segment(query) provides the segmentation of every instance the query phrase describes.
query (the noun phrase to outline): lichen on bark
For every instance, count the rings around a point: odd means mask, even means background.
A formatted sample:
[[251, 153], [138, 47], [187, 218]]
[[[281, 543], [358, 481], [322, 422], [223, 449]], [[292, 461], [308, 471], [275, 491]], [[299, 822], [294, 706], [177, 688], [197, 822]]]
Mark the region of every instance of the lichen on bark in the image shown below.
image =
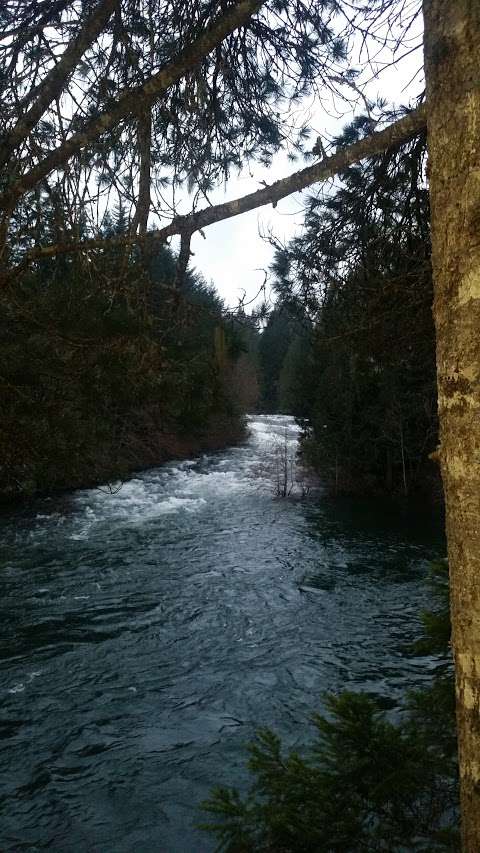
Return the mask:
[[480, 187], [480, 6], [476, 0], [424, 0], [425, 40], [425, 63], [427, 83], [432, 241], [435, 296], [434, 309], [437, 338], [437, 361], [440, 428], [440, 456], [446, 501], [448, 546], [451, 575], [451, 593], [453, 645], [455, 659], [462, 811], [462, 845], [466, 853], [477, 853], [480, 849], [480, 241], [479, 237]]

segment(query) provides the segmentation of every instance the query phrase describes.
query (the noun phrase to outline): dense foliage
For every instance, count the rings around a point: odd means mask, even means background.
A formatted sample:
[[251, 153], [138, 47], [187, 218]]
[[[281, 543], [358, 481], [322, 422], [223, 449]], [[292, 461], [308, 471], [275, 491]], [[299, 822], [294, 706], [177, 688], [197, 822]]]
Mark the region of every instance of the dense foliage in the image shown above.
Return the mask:
[[280, 377], [285, 359], [293, 336], [295, 332], [295, 320], [288, 311], [284, 310], [280, 306], [271, 310], [259, 340], [258, 349], [258, 363], [261, 395], [260, 405], [263, 412], [272, 413], [283, 411], [283, 401], [280, 386]]
[[446, 598], [446, 563], [434, 565], [434, 579], [439, 588], [441, 603], [434, 613], [425, 615], [421, 653], [442, 654], [446, 670], [438, 676], [429, 690], [410, 694], [399, 722], [392, 722], [374, 699], [364, 694], [344, 693], [326, 698], [326, 713], [313, 717], [315, 738], [306, 757], [284, 749], [278, 736], [269, 730], [261, 730], [249, 748], [249, 767], [254, 781], [246, 797], [234, 790], [217, 787], [203, 807], [211, 818], [204, 827], [219, 839], [218, 849], [230, 853], [253, 853], [258, 850], [279, 853], [342, 853], [415, 850], [422, 851], [459, 850], [458, 831], [458, 792], [453, 681], [448, 660], [449, 618]]
[[[39, 4], [24, 0], [5, 0], [0, 7], [1, 98], [4, 108], [0, 117], [0, 186], [12, 261], [21, 249], [35, 245], [35, 235], [19, 234], [19, 218], [25, 209], [36, 210], [46, 196], [56, 194], [65, 212], [65, 235], [74, 239], [82, 222], [90, 234], [96, 233], [111, 192], [124, 198], [134, 232], [151, 211], [170, 217], [177, 201], [165, 188], [185, 182], [193, 193], [194, 206], [213, 185], [252, 158], [267, 164], [278, 150], [287, 146], [292, 156], [303, 148], [307, 130], [298, 118], [288, 117], [286, 108], [316, 90], [350, 93], [357, 71], [346, 64], [348, 19], [335, 0], [272, 0], [252, 5], [235, 26], [236, 0], [134, 0], [47, 0]], [[230, 14], [233, 30], [216, 41], [206, 55], [197, 54], [191, 46]], [[160, 94], [155, 93], [159, 74], [175, 65], [182, 50], [191, 50], [191, 56]]]
[[[88, 484], [121, 476], [132, 469], [160, 462], [164, 458], [235, 440], [242, 432], [241, 408], [235, 388], [242, 378], [236, 363], [245, 348], [240, 325], [225, 321], [221, 301], [197, 274], [188, 273], [179, 289], [172, 286], [176, 261], [166, 246], [144, 265], [135, 255], [117, 250], [90, 256], [88, 261], [80, 259], [47, 261], [13, 290], [1, 293], [0, 393], [2, 398], [0, 492], [3, 497], [29, 495], [38, 491]], [[118, 230], [122, 228], [122, 210], [109, 220], [108, 226]]]
[[[408, 492], [425, 484], [436, 472], [427, 455], [436, 448], [437, 432], [434, 330], [431, 310], [432, 300], [428, 195], [424, 172], [425, 140], [421, 138], [400, 149], [348, 169], [336, 190], [311, 199], [303, 234], [277, 251], [274, 266], [276, 286], [282, 307], [298, 320], [299, 330], [285, 345], [287, 351], [281, 370], [279, 407], [308, 420], [306, 449], [314, 465], [340, 489]], [[371, 131], [371, 120], [362, 117], [347, 129], [339, 142], [349, 142]]]

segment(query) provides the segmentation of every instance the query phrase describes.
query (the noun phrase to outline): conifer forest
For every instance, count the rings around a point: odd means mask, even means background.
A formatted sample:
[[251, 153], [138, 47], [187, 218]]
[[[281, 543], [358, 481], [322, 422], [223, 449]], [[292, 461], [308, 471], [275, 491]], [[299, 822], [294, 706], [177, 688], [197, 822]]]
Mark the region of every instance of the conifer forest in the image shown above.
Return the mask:
[[1, 0], [0, 13], [0, 850], [67, 853], [353, 853], [480, 850], [480, 2], [473, 0]]

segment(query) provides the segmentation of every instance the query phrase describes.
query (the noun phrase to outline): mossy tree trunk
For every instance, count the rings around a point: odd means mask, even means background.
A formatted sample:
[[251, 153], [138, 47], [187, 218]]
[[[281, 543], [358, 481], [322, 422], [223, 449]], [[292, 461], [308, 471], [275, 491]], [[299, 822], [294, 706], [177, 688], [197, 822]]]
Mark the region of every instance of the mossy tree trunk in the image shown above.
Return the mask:
[[480, 852], [480, 4], [479, 0], [424, 0], [425, 62], [427, 81], [429, 160], [435, 300], [434, 306], [437, 340], [437, 363], [440, 425], [440, 457], [446, 500], [448, 551], [450, 565], [453, 639], [456, 674], [457, 708], [461, 789], [463, 850], [469, 853]]

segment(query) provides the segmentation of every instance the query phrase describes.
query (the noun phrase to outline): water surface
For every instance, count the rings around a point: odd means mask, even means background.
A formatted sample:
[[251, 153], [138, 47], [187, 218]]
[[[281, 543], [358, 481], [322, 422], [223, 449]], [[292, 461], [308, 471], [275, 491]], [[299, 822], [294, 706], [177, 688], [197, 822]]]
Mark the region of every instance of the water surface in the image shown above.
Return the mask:
[[246, 446], [144, 472], [113, 492], [88, 489], [60, 499], [38, 501], [33, 511], [17, 512], [3, 519], [0, 535], [0, 810], [0, 850], [49, 850], [64, 853], [202, 853], [215, 849], [211, 840], [196, 830], [197, 806], [213, 784], [245, 784], [245, 745], [259, 725], [273, 725], [290, 744], [301, 745], [309, 736], [307, 721], [327, 690], [365, 690], [381, 696], [387, 707], [397, 708], [405, 689], [428, 683], [437, 661], [413, 656], [408, 648], [419, 632], [418, 612], [431, 601], [426, 576], [428, 560], [444, 551], [438, 523], [379, 501], [274, 500], [268, 469], [276, 436], [294, 449], [297, 429], [289, 417], [267, 416], [251, 419], [251, 438]]

